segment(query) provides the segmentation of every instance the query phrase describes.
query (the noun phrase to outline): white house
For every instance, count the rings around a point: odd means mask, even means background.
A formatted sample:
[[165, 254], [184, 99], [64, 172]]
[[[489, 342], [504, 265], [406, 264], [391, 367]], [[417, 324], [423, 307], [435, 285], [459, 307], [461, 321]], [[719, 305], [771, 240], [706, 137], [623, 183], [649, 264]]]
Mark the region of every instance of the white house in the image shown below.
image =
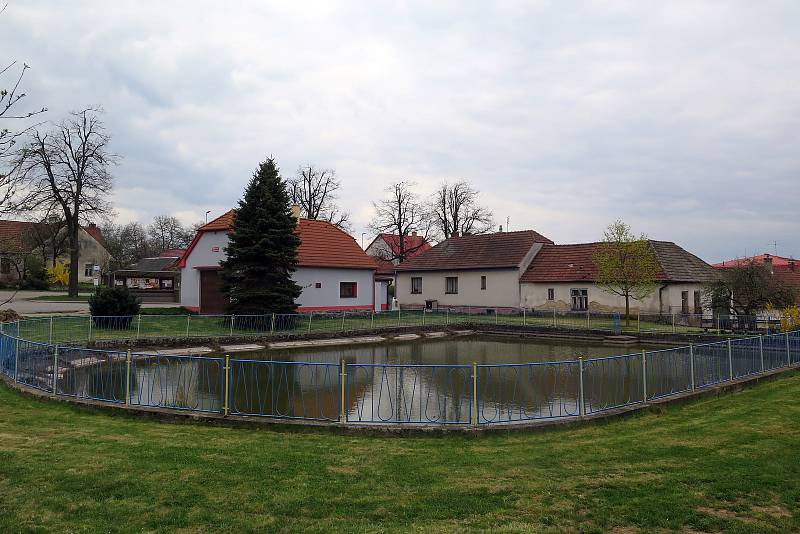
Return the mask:
[[[365, 253], [352, 237], [332, 224], [324, 221], [299, 219], [296, 231], [301, 241], [298, 251], [298, 266], [291, 278], [302, 287], [302, 292], [297, 301], [298, 311], [371, 310], [375, 308], [375, 276], [376, 265], [373, 259]], [[181, 284], [180, 301], [184, 307], [207, 314], [224, 313], [227, 301], [221, 290], [219, 274], [221, 263], [226, 257], [225, 250], [236, 213], [232, 210], [201, 227], [177, 266], [181, 269]]]

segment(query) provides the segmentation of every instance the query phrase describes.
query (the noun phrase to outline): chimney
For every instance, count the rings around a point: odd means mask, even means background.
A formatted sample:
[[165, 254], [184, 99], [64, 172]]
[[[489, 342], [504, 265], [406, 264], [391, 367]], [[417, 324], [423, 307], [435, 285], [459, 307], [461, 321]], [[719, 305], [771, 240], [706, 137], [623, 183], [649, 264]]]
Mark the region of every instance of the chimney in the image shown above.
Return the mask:
[[413, 231], [412, 232], [412, 237], [417, 237], [418, 235], [417, 231], [415, 230]]
[[795, 261], [793, 258], [788, 261], [788, 267], [791, 272], [794, 272], [795, 270]]
[[450, 236], [451, 237], [459, 237], [459, 232], [457, 231], [453, 231]]
[[299, 221], [301, 217], [301, 212], [300, 205], [296, 203], [294, 203], [291, 208], [292, 212], [292, 216], [299, 222]]
[[773, 274], [774, 270], [773, 269], [773, 262], [772, 257], [768, 254], [764, 254], [763, 265], [769, 270], [770, 274]]

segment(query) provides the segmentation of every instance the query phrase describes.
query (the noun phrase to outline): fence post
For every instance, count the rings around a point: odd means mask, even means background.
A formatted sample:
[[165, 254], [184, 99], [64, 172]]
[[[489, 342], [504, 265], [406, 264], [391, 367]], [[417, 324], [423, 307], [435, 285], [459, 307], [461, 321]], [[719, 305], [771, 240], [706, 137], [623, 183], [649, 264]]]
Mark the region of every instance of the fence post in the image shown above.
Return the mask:
[[53, 369], [52, 393], [52, 397], [55, 398], [57, 394], [57, 389], [58, 367], [58, 355], [59, 349], [56, 344], [54, 352]]
[[275, 313], [272, 313], [271, 317], [271, 321], [270, 334], [272, 335], [274, 332], [275, 324], [275, 320], [276, 316]]
[[579, 414], [582, 419], [585, 415], [585, 404], [584, 381], [584, 361], [582, 355], [579, 358]]
[[15, 361], [14, 382], [16, 383], [18, 382], [18, 378], [19, 356], [19, 335], [17, 331], [17, 336], [15, 339]]
[[590, 330], [590, 313], [588, 309], [587, 308], [587, 313], [586, 311], [587, 317], [587, 330]]
[[523, 327], [527, 326], [526, 321], [526, 309], [527, 308], [523, 307]]
[[476, 362], [472, 362], [472, 391], [471, 424], [474, 427], [476, 427], [478, 423], [478, 399], [477, 395], [478, 367]]
[[233, 337], [234, 335], [234, 328], [236, 315], [231, 315], [230, 332], [230, 337]]
[[672, 316], [672, 333], [675, 334], [676, 332], [676, 325], [675, 318], [675, 314], [673, 311]]
[[51, 314], [50, 318], [49, 333], [49, 344], [52, 344], [53, 342], [53, 317]]
[[230, 358], [228, 354], [225, 357], [224, 371], [225, 375], [224, 384], [223, 414], [223, 416], [227, 417], [229, 413], [230, 381]]
[[125, 404], [128, 405], [130, 404], [130, 394], [131, 360], [132, 358], [130, 349], [128, 349], [126, 355], [126, 371], [125, 394]]
[[732, 349], [732, 343], [730, 338], [728, 338], [727, 343], [728, 354], [729, 366], [729, 380], [733, 382], [733, 372]]
[[138, 314], [137, 326], [136, 333], [136, 337], [138, 340], [140, 336], [141, 326], [141, 314]]
[[398, 322], [397, 326], [400, 327], [401, 325], [401, 310], [399, 304], [398, 307]]
[[763, 336], [759, 334], [759, 345], [760, 363], [760, 367], [762, 374], [764, 371], [764, 359], [763, 340]]
[[344, 331], [345, 329], [345, 324], [346, 312], [344, 309], [342, 312], [342, 319], [341, 330]]
[[553, 312], [553, 317], [552, 326], [555, 327], [556, 327], [556, 309], [554, 305]]
[[[449, 325], [449, 308], [450, 307], [446, 308], [446, 325], [450, 326]], [[787, 342], [787, 347], [788, 345], [788, 341]], [[788, 340], [788, 338], [786, 339]]]
[[187, 315], [186, 336], [186, 338], [189, 338], [190, 326], [190, 321], [191, 315]]
[[344, 424], [347, 422], [346, 405], [346, 361], [342, 358], [340, 365], [340, 423]]
[[790, 345], [789, 332], [786, 332], [785, 337], [786, 342], [787, 362], [787, 366], [791, 366], [792, 362], [790, 349]]
[[92, 324], [93, 322], [91, 312], [89, 317], [88, 324], [88, 340], [91, 341], [92, 337]]
[[642, 350], [642, 370], [643, 392], [643, 402], [646, 403], [647, 401], [647, 367], [646, 350]]
[[498, 323], [498, 310], [499, 309], [495, 308], [495, 325], [499, 324]]
[[637, 311], [637, 332], [640, 333], [641, 333], [641, 312], [639, 311]]
[[374, 329], [374, 308], [371, 312], [370, 329]]
[[312, 328], [312, 323], [313, 311], [310, 311], [309, 314], [308, 326], [307, 329], [308, 333], [310, 333]]
[[694, 363], [694, 359], [693, 344], [690, 344], [689, 347], [690, 362], [691, 382], [691, 391], [695, 391], [695, 380]]

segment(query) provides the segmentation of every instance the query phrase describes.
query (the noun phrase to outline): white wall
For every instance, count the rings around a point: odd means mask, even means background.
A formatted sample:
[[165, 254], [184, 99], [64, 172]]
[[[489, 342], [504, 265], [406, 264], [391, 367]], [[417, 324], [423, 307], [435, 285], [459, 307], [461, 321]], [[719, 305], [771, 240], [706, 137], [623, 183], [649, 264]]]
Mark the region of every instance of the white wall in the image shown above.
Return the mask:
[[191, 253], [187, 258], [186, 265], [181, 271], [181, 281], [180, 302], [184, 307], [197, 308], [200, 304], [200, 272], [196, 267], [203, 267], [218, 266], [226, 257], [224, 249], [228, 242], [228, 234], [224, 231], [217, 232], [203, 232]]
[[[438, 300], [439, 306], [476, 306], [499, 307], [520, 307], [519, 271], [515, 268], [509, 269], [443, 271], [398, 272], [396, 296], [400, 305], [424, 305], [426, 300]], [[445, 294], [445, 277], [458, 276], [458, 294]], [[422, 294], [411, 294], [411, 277], [422, 277]], [[481, 290], [481, 276], [487, 276], [487, 285], [485, 290]]]

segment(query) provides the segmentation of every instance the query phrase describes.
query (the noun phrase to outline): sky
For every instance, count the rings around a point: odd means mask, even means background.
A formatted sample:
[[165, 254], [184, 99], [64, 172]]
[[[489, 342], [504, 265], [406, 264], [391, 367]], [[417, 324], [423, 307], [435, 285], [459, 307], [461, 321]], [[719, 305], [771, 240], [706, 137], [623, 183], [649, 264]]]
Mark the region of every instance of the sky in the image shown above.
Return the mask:
[[172, 214], [188, 224], [221, 214], [235, 205], [257, 164], [272, 154], [287, 178], [305, 163], [334, 168], [342, 182], [340, 204], [352, 214], [353, 234], [359, 242], [373, 215], [372, 205], [395, 180], [411, 181], [424, 199], [444, 180], [468, 179], [481, 193], [481, 202], [493, 211], [497, 222], [513, 230], [534, 229], [561, 244], [599, 240], [606, 225], [618, 218], [652, 238], [673, 241], [710, 262], [766, 251], [800, 257], [800, 1], [654, 1], [352, 2], [51, 1], [9, 0], [0, 18], [0, 62], [18, 61], [30, 65], [23, 82], [28, 108], [47, 106], [46, 120], [59, 121], [71, 110], [102, 105], [114, 152], [123, 157], [115, 170], [115, 222], [148, 221], [157, 214]]

